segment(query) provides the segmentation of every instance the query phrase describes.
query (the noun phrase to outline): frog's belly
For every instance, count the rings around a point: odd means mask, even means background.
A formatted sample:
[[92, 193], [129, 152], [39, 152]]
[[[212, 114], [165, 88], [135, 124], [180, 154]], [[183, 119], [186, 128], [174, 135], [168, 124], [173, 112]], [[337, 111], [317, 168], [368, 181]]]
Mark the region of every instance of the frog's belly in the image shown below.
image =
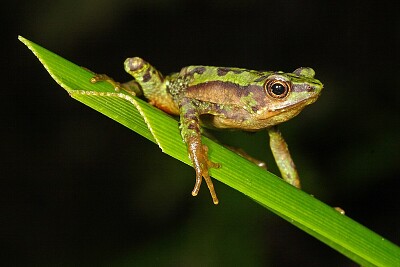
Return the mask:
[[240, 117], [226, 118], [218, 116], [208, 114], [201, 116], [201, 121], [204, 126], [208, 128], [227, 129], [238, 130], [251, 131], [255, 131], [269, 127], [273, 125], [270, 120], [255, 120], [250, 117]]
[[294, 117], [299, 113], [301, 109], [291, 109], [283, 111], [281, 110], [265, 112], [260, 114], [255, 113], [251, 114], [247, 113], [233, 113], [229, 114], [229, 117], [225, 115], [219, 115], [205, 114], [201, 116], [201, 120], [205, 127], [223, 129], [234, 129], [248, 131], [255, 131], [270, 127], [279, 124], [288, 120]]

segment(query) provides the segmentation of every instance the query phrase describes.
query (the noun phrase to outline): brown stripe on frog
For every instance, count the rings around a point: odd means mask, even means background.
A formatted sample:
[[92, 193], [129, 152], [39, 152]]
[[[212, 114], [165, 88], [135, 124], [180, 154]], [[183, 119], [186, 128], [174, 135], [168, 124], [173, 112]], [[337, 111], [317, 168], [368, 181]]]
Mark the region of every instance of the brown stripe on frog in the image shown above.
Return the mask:
[[143, 76], [143, 80], [141, 81], [145, 82], [148, 82], [151, 78], [151, 76], [150, 69], [147, 69], [145, 74]]
[[143, 80], [141, 81], [146, 82], [147, 82], [151, 80], [152, 78], [156, 77], [161, 81], [165, 80], [164, 79], [163, 75], [161, 73], [154, 69], [149, 69], [151, 68], [147, 69], [145, 74], [143, 76]]
[[291, 88], [292, 92], [312, 92], [316, 90], [310, 85], [305, 83], [300, 83], [302, 84], [293, 84]]
[[[184, 92], [184, 97], [192, 99], [224, 105], [242, 106], [246, 105], [251, 108], [255, 112], [261, 107], [265, 107], [265, 101], [266, 95], [264, 90], [262, 86], [253, 85], [243, 86], [230, 82], [214, 81], [210, 82], [203, 83], [188, 87]], [[248, 103], [253, 103], [251, 105]]]
[[240, 74], [244, 72], [246, 70], [237, 69], [226, 67], [220, 67], [218, 68], [217, 69], [217, 75], [220, 76], [225, 76], [228, 72], [232, 71], [235, 74]]
[[[312, 85], [302, 82], [304, 83], [294, 84], [292, 82], [291, 87], [291, 91], [294, 92], [312, 92], [314, 91], [314, 87]], [[268, 75], [264, 75], [254, 80], [254, 82], [260, 82], [265, 81], [274, 73], [272, 73]], [[290, 81], [287, 82], [290, 83]], [[296, 78], [298, 77], [293, 77]]]

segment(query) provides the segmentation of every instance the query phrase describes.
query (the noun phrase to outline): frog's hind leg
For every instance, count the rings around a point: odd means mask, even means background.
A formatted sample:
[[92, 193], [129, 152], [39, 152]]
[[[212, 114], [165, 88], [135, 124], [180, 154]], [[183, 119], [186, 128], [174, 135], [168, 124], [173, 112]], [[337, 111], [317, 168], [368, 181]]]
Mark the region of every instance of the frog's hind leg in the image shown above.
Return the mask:
[[181, 134], [184, 141], [187, 145], [189, 157], [191, 161], [196, 172], [196, 180], [192, 195], [195, 196], [198, 194], [203, 178], [205, 180], [215, 205], [219, 203], [214, 187], [213, 183], [209, 174], [209, 168], [216, 168], [220, 167], [220, 165], [209, 160], [208, 155], [208, 147], [202, 143], [201, 138], [201, 134], [199, 120], [199, 116], [197, 112], [194, 104], [188, 99], [183, 99], [182, 103], [180, 108], [181, 112], [180, 120]]

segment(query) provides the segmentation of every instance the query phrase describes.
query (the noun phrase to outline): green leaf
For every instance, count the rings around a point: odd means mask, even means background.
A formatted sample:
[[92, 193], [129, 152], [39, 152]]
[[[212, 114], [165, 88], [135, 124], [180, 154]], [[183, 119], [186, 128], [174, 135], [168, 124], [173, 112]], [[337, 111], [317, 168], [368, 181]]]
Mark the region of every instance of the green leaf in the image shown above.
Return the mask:
[[[260, 168], [220, 145], [203, 136], [203, 141], [209, 148], [209, 154], [211, 161], [222, 163], [222, 169], [211, 169], [212, 176], [220, 181], [250, 197], [260, 204], [311, 235], [363, 266], [400, 266], [400, 248], [372, 231], [304, 192], [293, 187], [283, 181], [276, 176]], [[159, 145], [163, 152], [187, 164], [191, 165], [187, 155], [186, 147], [181, 138], [177, 121], [173, 118], [143, 101], [124, 92], [116, 92], [111, 84], [102, 82], [92, 84], [89, 79], [94, 76], [91, 72], [72, 63], [20, 36], [19, 40], [25, 44], [38, 58], [53, 78], [58, 83], [68, 92], [70, 96], [111, 118]], [[224, 205], [222, 200], [220, 205]]]

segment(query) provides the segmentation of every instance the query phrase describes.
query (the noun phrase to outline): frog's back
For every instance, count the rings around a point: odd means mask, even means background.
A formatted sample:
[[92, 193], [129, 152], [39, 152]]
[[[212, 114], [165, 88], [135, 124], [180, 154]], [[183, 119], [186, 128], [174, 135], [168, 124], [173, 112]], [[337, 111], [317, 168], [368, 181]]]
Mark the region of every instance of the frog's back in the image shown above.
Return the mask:
[[263, 77], [270, 72], [263, 72], [241, 68], [227, 67], [222, 67], [194, 65], [195, 66], [188, 66], [182, 69], [178, 76], [184, 77], [190, 80], [190, 86], [205, 83], [212, 81], [216, 81], [233, 83], [238, 85], [245, 86]]

